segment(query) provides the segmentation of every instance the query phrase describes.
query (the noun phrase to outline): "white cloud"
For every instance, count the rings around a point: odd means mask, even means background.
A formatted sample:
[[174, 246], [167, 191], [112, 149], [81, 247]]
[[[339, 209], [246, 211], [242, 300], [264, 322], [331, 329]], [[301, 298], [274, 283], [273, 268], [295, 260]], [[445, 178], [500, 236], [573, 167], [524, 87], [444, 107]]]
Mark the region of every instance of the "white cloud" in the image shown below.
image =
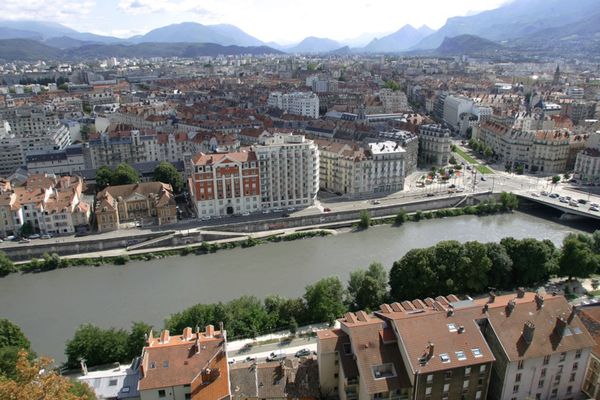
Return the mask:
[[0, 3], [0, 15], [2, 15], [2, 19], [15, 20], [33, 20], [46, 21], [65, 22], [88, 15], [96, 3], [91, 0], [53, 0], [51, 3], [46, 0], [2, 0]]

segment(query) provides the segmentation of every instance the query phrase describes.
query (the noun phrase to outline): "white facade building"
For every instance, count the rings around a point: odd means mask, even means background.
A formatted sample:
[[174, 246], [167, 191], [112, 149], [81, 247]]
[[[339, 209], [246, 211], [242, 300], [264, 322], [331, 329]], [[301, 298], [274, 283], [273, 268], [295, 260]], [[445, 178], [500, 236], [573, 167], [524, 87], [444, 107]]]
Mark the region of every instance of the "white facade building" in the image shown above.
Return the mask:
[[269, 96], [267, 103], [269, 107], [281, 109], [290, 114], [305, 116], [317, 119], [319, 116], [319, 99], [317, 95], [313, 93], [308, 93], [298, 92], [282, 94], [281, 92], [272, 92]]
[[576, 163], [574, 168], [576, 177], [584, 183], [596, 184], [600, 183], [600, 133], [596, 133], [591, 135], [588, 141], [588, 147], [577, 154]]
[[404, 180], [404, 167], [406, 152], [398, 143], [391, 141], [384, 141], [386, 142], [372, 143], [369, 144], [369, 150], [371, 154], [373, 165], [372, 171], [373, 191], [377, 193], [393, 192], [403, 190]]
[[259, 162], [260, 176], [260, 188], [262, 207], [266, 209], [285, 207], [306, 207], [311, 206], [316, 198], [319, 186], [319, 151], [314, 142], [306, 139], [303, 135], [297, 135], [276, 133], [271, 137], [267, 137], [258, 145], [252, 147]]

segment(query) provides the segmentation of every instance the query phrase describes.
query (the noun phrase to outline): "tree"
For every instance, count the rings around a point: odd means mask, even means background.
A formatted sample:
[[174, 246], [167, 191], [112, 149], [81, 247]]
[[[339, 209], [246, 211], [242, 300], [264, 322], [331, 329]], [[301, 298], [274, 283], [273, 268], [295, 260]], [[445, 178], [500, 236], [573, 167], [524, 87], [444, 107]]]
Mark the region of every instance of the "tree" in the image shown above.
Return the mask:
[[162, 162], [154, 169], [154, 180], [157, 181], [170, 184], [172, 186], [174, 193], [179, 193], [182, 191], [184, 183], [181, 175], [174, 166], [174, 165], [169, 162]]
[[540, 241], [530, 238], [519, 240], [510, 237], [502, 239], [500, 243], [506, 250], [513, 263], [513, 282], [518, 285], [530, 286], [545, 280], [556, 270], [555, 249], [554, 245], [549, 241]]
[[19, 326], [6, 319], [0, 319], [0, 377], [4, 375], [9, 378], [14, 378], [16, 375], [16, 365], [19, 351], [24, 350], [28, 352], [30, 351], [30, 343], [29, 341], [22, 331]]
[[0, 251], [0, 277], [2, 277], [17, 271], [17, 269], [13, 262], [8, 257], [4, 252]]
[[392, 91], [396, 91], [400, 90], [400, 85], [395, 81], [393, 80], [389, 80], [385, 82], [385, 88], [388, 88], [392, 90]]
[[561, 177], [558, 175], [556, 175], [552, 177], [552, 182], [553, 184], [557, 184], [559, 181], [560, 183]]
[[502, 192], [501, 195], [501, 199], [500, 197], [502, 207], [506, 210], [513, 210], [517, 208], [519, 203], [518, 198], [515, 194], [507, 192]]
[[370, 225], [371, 221], [370, 213], [366, 210], [362, 210], [360, 213], [360, 220], [357, 226], [361, 229], [368, 229]]
[[594, 254], [591, 247], [591, 241], [584, 235], [569, 234], [563, 241], [562, 249], [558, 264], [560, 276], [567, 276], [570, 281], [573, 277], [580, 278], [587, 278], [598, 270], [599, 262], [599, 257]]
[[423, 249], [413, 249], [408, 252], [399, 260], [394, 263], [390, 272], [389, 282], [391, 298], [396, 301], [426, 297], [433, 295], [434, 287], [436, 281], [438, 277], [435, 271], [435, 258], [432, 247]]
[[80, 326], [71, 340], [67, 341], [65, 352], [67, 356], [67, 360], [66, 365], [70, 368], [78, 368], [81, 358], [85, 359], [88, 366], [95, 366], [115, 362], [119, 362], [128, 360], [128, 353], [127, 349], [128, 333], [124, 330], [111, 328], [106, 330], [90, 324], [86, 324]]
[[597, 230], [592, 234], [591, 239], [592, 242], [591, 247], [595, 254], [600, 254], [600, 230]]
[[110, 182], [111, 185], [123, 185], [136, 183], [140, 183], [140, 178], [138, 172], [129, 165], [124, 163], [117, 166], [112, 175]]
[[387, 272], [381, 263], [372, 263], [367, 270], [358, 270], [351, 272], [347, 290], [348, 294], [348, 302], [351, 309], [355, 311], [360, 310], [366, 310], [370, 311], [378, 309], [379, 306], [385, 302], [387, 295]]
[[295, 336], [298, 330], [298, 324], [295, 319], [295, 318], [292, 317], [289, 323], [289, 328], [288, 328], [291, 334]]
[[571, 174], [567, 173], [566, 172], [563, 176], [564, 180], [569, 181], [567, 180], [571, 179]]
[[515, 167], [515, 171], [518, 175], [522, 175], [524, 172], [524, 166], [520, 164]]
[[21, 236], [27, 237], [33, 234], [34, 233], [34, 229], [32, 224], [30, 221], [26, 221], [20, 228], [20, 232], [19, 232]]
[[253, 296], [243, 296], [226, 304], [228, 335], [234, 338], [254, 338], [260, 334], [273, 330], [275, 326], [270, 325], [270, 320], [269, 315], [262, 303], [259, 299]]
[[14, 379], [0, 379], [0, 399], [7, 399], [21, 400], [32, 399], [57, 400], [95, 400], [95, 395], [89, 390], [79, 395], [77, 390], [67, 378], [60, 376], [51, 368], [52, 360], [45, 358], [41, 358], [30, 362], [28, 352], [22, 349], [18, 354], [16, 365], [16, 375]]
[[341, 281], [336, 277], [328, 277], [320, 280], [314, 284], [306, 287], [304, 298], [306, 302], [308, 312], [314, 321], [327, 321], [331, 323], [338, 317], [342, 315], [347, 310], [343, 303], [344, 295], [344, 290]]
[[491, 263], [488, 278], [488, 283], [489, 285], [498, 289], [508, 289], [512, 287], [513, 277], [513, 273], [512, 269], [513, 263], [506, 250], [501, 244], [492, 242], [485, 244], [488, 258], [490, 259]]
[[110, 168], [106, 166], [102, 166], [97, 170], [96, 175], [96, 185], [99, 191], [102, 190], [111, 184], [111, 183], [113, 172]]
[[143, 322], [139, 321], [137, 322], [133, 322], [131, 330], [127, 338], [127, 358], [132, 359], [140, 355], [144, 346], [146, 345], [145, 335], [149, 334], [152, 326]]
[[457, 161], [455, 157], [453, 156], [455, 155], [452, 155], [449, 160], [449, 163], [455, 165], [453, 164], [457, 164]]
[[484, 156], [486, 159], [490, 159], [493, 155], [493, 151], [490, 147], [486, 146], [484, 150]]
[[487, 254], [487, 249], [485, 245], [475, 241], [465, 242], [463, 246], [466, 259], [458, 273], [460, 285], [459, 290], [468, 293], [479, 293], [485, 290], [488, 285], [488, 278], [492, 263]]
[[401, 225], [408, 220], [408, 216], [406, 212], [404, 210], [400, 210], [396, 215], [394, 221], [395, 224], [397, 225]]

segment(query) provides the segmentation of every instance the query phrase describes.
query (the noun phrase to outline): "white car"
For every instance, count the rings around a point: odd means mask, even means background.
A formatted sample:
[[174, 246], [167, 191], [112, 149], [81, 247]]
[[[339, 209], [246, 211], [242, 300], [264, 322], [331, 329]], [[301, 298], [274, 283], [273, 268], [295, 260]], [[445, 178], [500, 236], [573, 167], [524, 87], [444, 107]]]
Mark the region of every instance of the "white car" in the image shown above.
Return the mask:
[[249, 212], [245, 212], [240, 215], [244, 216], [250, 216], [250, 213]]
[[270, 212], [270, 210], [266, 209], [268, 210], [264, 210], [263, 209], [262, 214], [269, 214]]
[[600, 211], [600, 208], [595, 206], [591, 206], [589, 210], [591, 211], [595, 211], [596, 212]]

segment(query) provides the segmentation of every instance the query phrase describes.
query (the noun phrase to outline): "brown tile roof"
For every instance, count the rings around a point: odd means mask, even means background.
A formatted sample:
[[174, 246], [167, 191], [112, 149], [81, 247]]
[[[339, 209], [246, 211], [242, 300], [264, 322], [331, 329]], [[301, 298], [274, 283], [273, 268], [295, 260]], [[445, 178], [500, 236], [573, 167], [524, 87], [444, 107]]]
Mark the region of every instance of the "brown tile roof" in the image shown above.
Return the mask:
[[[571, 307], [563, 296], [545, 296], [541, 307], [535, 301], [517, 303], [511, 312], [508, 307], [491, 307], [487, 313], [489, 322], [507, 355], [508, 359], [512, 361], [525, 358], [531, 358], [583, 348], [595, 346], [595, 342], [577, 315], [571, 315]], [[528, 345], [523, 336], [524, 325], [531, 322], [535, 327], [532, 342]], [[564, 318], [566, 325], [565, 334], [559, 335], [555, 330], [558, 318]]]
[[169, 337], [168, 331], [163, 331], [160, 339], [156, 339], [151, 336], [142, 354], [142, 371], [138, 386], [139, 391], [164, 388], [189, 384], [193, 400], [211, 400], [225, 398], [229, 393], [229, 374], [227, 360], [225, 353], [225, 340], [219, 331], [215, 331], [212, 336], [201, 333], [192, 334], [191, 328], [186, 328], [183, 335]]
[[600, 305], [595, 305], [593, 306], [589, 306], [581, 307], [577, 309], [578, 315], [580, 319], [595, 340], [596, 344], [592, 350], [594, 354], [598, 357], [600, 357]]

